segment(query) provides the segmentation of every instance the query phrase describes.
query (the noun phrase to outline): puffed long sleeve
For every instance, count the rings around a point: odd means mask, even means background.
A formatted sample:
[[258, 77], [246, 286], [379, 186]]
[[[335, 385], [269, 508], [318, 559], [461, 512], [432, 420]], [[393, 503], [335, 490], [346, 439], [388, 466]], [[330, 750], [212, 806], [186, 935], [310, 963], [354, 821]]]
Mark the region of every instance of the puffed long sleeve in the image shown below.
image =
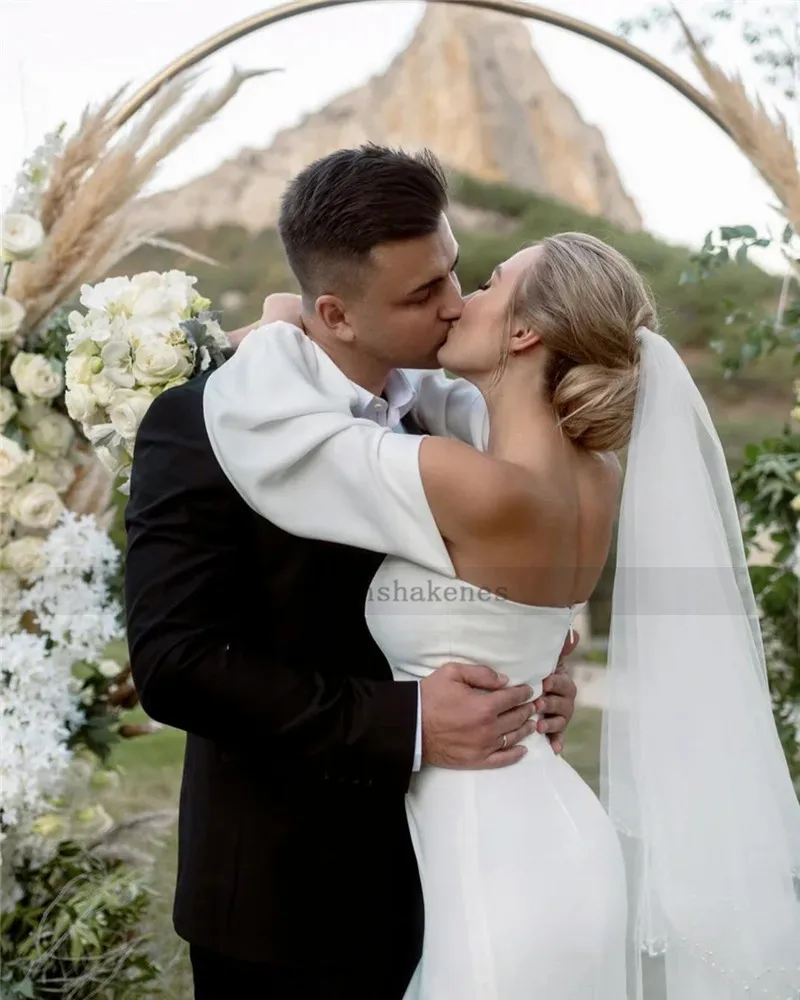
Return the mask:
[[328, 356], [298, 328], [286, 323], [274, 323], [254, 331], [243, 342], [232, 359], [209, 377], [204, 394], [204, 419], [215, 457], [233, 486], [252, 509], [291, 534], [345, 544], [403, 558], [453, 577], [452, 563], [426, 500], [419, 464], [420, 435], [400, 435], [352, 413], [358, 397], [351, 383]]

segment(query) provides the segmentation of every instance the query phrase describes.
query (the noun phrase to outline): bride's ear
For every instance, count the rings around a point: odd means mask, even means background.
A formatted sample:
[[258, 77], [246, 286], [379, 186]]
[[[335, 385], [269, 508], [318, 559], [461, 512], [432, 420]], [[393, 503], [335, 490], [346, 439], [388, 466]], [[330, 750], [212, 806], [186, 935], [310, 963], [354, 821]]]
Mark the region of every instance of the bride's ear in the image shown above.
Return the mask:
[[534, 330], [520, 326], [513, 329], [509, 344], [509, 352], [517, 354], [527, 350], [532, 349], [541, 344], [541, 337]]

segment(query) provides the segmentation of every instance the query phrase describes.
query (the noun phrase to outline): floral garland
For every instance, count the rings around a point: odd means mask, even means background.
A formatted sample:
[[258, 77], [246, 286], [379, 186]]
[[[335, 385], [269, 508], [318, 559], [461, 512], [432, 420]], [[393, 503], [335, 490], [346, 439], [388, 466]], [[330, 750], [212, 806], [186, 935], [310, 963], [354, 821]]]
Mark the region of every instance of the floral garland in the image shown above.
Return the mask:
[[[119, 553], [93, 515], [78, 516], [67, 508], [65, 499], [89, 453], [63, 409], [64, 367], [44, 339], [26, 338], [21, 332], [25, 316], [24, 306], [4, 293], [16, 263], [33, 259], [46, 239], [40, 219], [22, 212], [7, 212], [2, 219], [3, 292], [0, 296], [0, 639], [0, 673], [2, 741], [0, 748], [0, 840], [44, 814], [66, 779], [73, 755], [72, 743], [110, 683], [90, 684], [79, 673], [86, 663], [97, 673], [109, 643], [124, 638], [120, 608], [110, 595], [110, 586], [119, 562]], [[35, 152], [20, 175], [14, 206], [36, 210], [51, 167], [62, 149], [55, 133]], [[15, 847], [4, 863], [19, 863], [19, 842], [12, 836]], [[114, 677], [123, 670], [114, 663]]]
[[[110, 536], [112, 474], [127, 479], [135, 430], [156, 393], [220, 361], [223, 339], [215, 315], [193, 290], [194, 279], [178, 272], [89, 284], [110, 273], [129, 253], [158, 236], [133, 212], [133, 204], [171, 153], [218, 115], [247, 81], [267, 71], [234, 72], [226, 84], [180, 108], [194, 78], [187, 73], [163, 87], [153, 104], [136, 115], [130, 126], [117, 128], [126, 88], [86, 111], [68, 137], [62, 128], [50, 133], [23, 165], [0, 227], [0, 723], [0, 993], [3, 997], [96, 996], [125, 1000], [156, 995], [160, 975], [139, 929], [149, 905], [146, 868], [153, 859], [124, 840], [152, 835], [175, 822], [173, 809], [111, 820], [97, 800], [97, 790], [120, 779], [105, 768], [113, 741], [150, 732], [150, 724], [122, 724], [121, 713], [138, 702], [127, 668], [116, 657], [124, 648], [123, 616], [115, 595], [121, 558]], [[85, 316], [73, 308], [80, 293]], [[161, 242], [192, 257], [191, 249]]]

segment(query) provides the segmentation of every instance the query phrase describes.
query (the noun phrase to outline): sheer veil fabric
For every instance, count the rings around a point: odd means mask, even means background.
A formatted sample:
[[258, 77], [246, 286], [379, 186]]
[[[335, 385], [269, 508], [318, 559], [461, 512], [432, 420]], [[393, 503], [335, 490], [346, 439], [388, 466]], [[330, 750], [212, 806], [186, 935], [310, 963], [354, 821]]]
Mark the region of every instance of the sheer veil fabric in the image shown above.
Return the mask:
[[627, 857], [630, 908], [629, 955], [631, 1000], [648, 1000], [642, 977], [643, 956], [660, 956], [668, 1000], [796, 1000], [800, 995], [800, 903], [796, 881], [800, 868], [800, 809], [772, 717], [763, 646], [734, 496], [722, 448], [705, 404], [681, 358], [665, 338], [641, 328], [640, 384], [622, 496], [608, 661], [608, 699], [603, 731], [601, 798], [621, 836]]

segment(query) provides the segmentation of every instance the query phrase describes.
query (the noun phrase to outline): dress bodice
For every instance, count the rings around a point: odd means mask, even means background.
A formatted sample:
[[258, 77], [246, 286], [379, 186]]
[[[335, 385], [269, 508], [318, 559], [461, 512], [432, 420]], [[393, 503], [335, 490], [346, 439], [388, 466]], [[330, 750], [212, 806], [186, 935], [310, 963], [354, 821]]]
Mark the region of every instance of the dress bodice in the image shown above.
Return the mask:
[[435, 572], [400, 558], [390, 556], [383, 561], [373, 579], [367, 595], [365, 610], [370, 632], [388, 660], [397, 679], [422, 678], [449, 661], [485, 665], [508, 676], [511, 684], [528, 683], [536, 689], [555, 668], [563, 645], [576, 616], [584, 605], [579, 603], [571, 607], [548, 607], [524, 605], [461, 580]]

